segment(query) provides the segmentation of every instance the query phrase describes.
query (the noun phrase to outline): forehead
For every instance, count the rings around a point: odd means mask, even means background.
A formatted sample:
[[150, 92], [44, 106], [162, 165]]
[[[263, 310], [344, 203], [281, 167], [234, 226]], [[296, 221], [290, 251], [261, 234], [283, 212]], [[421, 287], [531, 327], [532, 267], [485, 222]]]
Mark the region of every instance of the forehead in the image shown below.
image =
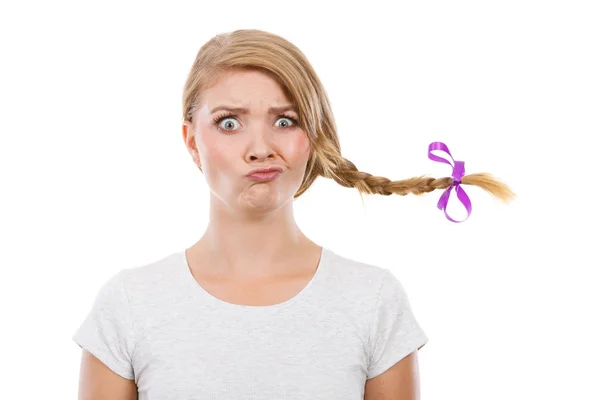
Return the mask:
[[291, 100], [280, 83], [266, 72], [254, 70], [234, 70], [222, 73], [216, 79], [214, 83], [203, 91], [201, 96], [202, 100], [201, 105], [202, 108], [207, 107], [211, 108], [224, 102], [231, 106], [267, 108], [276, 105], [281, 105], [285, 102], [290, 102]]

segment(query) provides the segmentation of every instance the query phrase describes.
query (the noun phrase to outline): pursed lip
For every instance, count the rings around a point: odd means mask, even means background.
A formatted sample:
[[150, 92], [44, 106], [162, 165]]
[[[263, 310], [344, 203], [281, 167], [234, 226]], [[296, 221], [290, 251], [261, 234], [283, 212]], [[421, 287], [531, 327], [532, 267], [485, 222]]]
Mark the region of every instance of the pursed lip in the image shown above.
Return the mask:
[[275, 166], [271, 166], [273, 167], [260, 168], [251, 170], [246, 176], [250, 176], [259, 173], [278, 172], [283, 172], [283, 168]]

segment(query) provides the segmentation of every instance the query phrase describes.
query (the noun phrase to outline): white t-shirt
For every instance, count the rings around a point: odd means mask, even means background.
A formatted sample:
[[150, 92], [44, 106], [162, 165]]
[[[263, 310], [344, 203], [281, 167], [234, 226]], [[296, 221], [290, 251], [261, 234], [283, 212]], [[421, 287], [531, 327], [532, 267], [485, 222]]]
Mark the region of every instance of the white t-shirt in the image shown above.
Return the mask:
[[323, 247], [317, 271], [307, 286], [293, 298], [278, 304], [267, 306], [238, 305], [220, 300], [203, 289], [191, 274], [183, 249], [150, 264], [123, 269], [109, 279], [100, 289], [89, 313], [72, 338], [76, 343], [93, 354], [116, 373], [137, 383], [140, 400], [192, 399], [231, 400], [245, 399], [260, 400], [363, 400], [366, 380], [381, 374], [407, 355], [425, 345], [429, 340], [412, 313], [408, 297], [401, 283], [388, 269], [351, 260]]

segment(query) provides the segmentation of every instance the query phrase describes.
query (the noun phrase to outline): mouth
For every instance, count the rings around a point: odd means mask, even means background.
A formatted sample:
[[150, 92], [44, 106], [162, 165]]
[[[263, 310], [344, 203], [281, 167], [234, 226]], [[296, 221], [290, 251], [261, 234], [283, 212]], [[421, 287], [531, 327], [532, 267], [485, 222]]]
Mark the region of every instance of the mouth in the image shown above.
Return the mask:
[[262, 172], [254, 172], [247, 175], [247, 178], [254, 181], [261, 182], [267, 182], [271, 181], [275, 179], [280, 175], [281, 175], [282, 171], [278, 169], [274, 170], [273, 170]]
[[283, 168], [278, 166], [272, 166], [270, 167], [253, 169], [245, 176], [252, 180], [260, 182], [265, 182], [273, 180], [277, 178], [283, 172]]

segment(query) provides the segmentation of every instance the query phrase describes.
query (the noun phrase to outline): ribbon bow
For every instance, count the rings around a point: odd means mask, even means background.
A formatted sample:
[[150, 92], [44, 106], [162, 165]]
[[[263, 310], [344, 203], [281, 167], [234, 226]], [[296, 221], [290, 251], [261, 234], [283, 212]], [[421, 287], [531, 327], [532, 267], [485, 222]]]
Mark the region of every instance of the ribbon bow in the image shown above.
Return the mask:
[[[464, 222], [470, 215], [471, 211], [471, 203], [469, 197], [460, 185], [461, 179], [465, 174], [464, 161], [455, 161], [451, 155], [447, 146], [441, 142], [434, 142], [429, 145], [428, 157], [434, 161], [446, 163], [453, 167], [452, 175], [453, 179], [452, 185], [444, 191], [439, 200], [437, 206], [439, 209], [443, 210], [447, 218], [448, 219], [453, 222]], [[466, 218], [461, 221], [457, 221], [453, 219], [447, 214], [446, 209], [451, 191], [453, 187], [457, 187], [455, 190], [458, 198], [467, 210], [468, 214]], [[434, 150], [441, 150], [447, 153], [455, 164], [453, 165], [446, 159], [430, 154]]]

